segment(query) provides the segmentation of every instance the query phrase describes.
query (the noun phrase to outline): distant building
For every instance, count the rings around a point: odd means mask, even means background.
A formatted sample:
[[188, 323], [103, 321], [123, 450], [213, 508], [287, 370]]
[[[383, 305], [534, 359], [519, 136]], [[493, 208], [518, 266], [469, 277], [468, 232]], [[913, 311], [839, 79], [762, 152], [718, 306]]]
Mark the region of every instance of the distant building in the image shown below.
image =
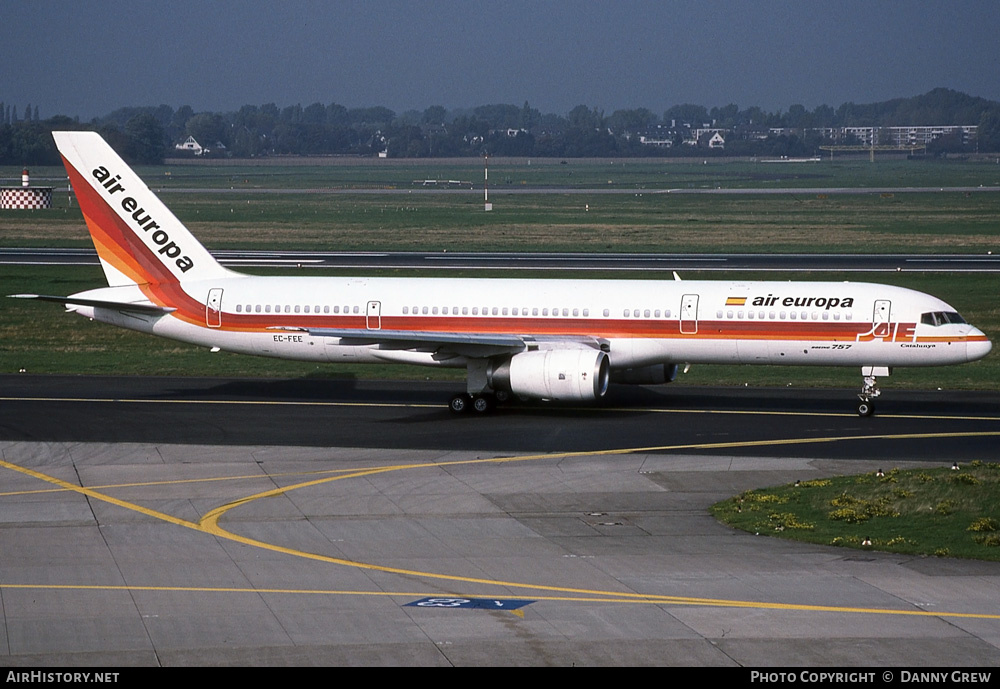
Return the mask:
[[201, 155], [206, 151], [191, 135], [182, 143], [174, 145], [176, 150], [192, 152], [196, 155]]
[[954, 135], [961, 139], [962, 145], [968, 145], [977, 138], [978, 127], [974, 125], [956, 125], [952, 126], [920, 126], [898, 127], [885, 127], [880, 134], [880, 143], [903, 146], [904, 145], [923, 145], [928, 144], [946, 135]]

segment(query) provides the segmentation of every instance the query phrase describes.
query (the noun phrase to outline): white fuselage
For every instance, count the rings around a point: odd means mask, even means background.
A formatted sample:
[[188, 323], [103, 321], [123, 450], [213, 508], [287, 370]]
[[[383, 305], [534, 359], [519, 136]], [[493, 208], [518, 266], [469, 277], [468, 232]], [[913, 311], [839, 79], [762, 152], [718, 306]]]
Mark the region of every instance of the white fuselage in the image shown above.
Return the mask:
[[[964, 322], [938, 322], [926, 314], [955, 312], [948, 304], [932, 296], [904, 288], [869, 283], [710, 281], [276, 277], [236, 276], [180, 285], [186, 298], [168, 300], [178, 311], [164, 315], [140, 315], [107, 308], [75, 307], [78, 312], [115, 325], [227, 351], [309, 361], [396, 362], [444, 366], [466, 366], [465, 356], [440, 354], [434, 347], [399, 349], [386, 344], [345, 344], [342, 338], [309, 335], [310, 328], [438, 333], [506, 333], [535, 339], [552, 348], [581, 337], [606, 343], [611, 368], [620, 370], [663, 363], [723, 363], [844, 366], [928, 366], [961, 363], [983, 357], [991, 345], [979, 330]], [[154, 286], [95, 289], [76, 296], [121, 301], [145, 301]]]

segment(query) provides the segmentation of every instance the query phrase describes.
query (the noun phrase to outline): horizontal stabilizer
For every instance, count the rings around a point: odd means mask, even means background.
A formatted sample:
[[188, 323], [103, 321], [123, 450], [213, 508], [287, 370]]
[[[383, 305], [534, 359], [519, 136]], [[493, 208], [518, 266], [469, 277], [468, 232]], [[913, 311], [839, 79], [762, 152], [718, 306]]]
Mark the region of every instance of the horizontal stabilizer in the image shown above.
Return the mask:
[[175, 312], [176, 308], [160, 306], [149, 302], [120, 302], [70, 297], [28, 294], [7, 295], [12, 298], [25, 299], [32, 299], [68, 305], [85, 306], [113, 309], [121, 311], [129, 311], [148, 314], [165, 314]]

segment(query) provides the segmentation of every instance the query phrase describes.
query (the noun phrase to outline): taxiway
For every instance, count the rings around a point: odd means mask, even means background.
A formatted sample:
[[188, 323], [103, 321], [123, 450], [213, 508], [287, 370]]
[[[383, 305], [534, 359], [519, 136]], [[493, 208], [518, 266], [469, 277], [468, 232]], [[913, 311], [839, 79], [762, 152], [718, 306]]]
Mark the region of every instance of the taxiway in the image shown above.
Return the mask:
[[455, 665], [982, 666], [1000, 663], [1000, 566], [994, 563], [931, 559], [799, 544], [729, 530], [707, 515], [707, 505], [748, 488], [892, 466], [990, 459], [1000, 429], [1000, 394], [887, 392], [878, 417], [861, 420], [842, 407], [832, 391], [639, 388], [621, 393], [603, 409], [515, 407], [490, 416], [451, 417], [444, 408], [448, 386], [416, 383], [4, 376], [0, 378], [0, 610], [0, 656], [4, 665]]

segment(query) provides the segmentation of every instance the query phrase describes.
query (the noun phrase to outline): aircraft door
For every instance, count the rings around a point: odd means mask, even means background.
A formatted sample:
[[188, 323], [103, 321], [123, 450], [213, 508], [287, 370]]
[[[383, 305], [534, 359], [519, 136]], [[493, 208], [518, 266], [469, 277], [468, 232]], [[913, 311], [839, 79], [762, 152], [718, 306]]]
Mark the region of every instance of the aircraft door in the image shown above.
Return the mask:
[[380, 301], [368, 301], [366, 309], [366, 328], [376, 330], [381, 329], [380, 312]]
[[891, 302], [888, 300], [876, 300], [874, 305], [873, 316], [873, 335], [876, 337], [884, 337], [889, 334], [890, 326]]
[[222, 314], [221, 309], [223, 290], [222, 288], [213, 288], [209, 290], [206, 302], [206, 325], [210, 328], [217, 328], [221, 327]]
[[699, 296], [695, 294], [687, 294], [682, 296], [682, 300], [680, 314], [680, 333], [685, 334], [696, 334], [698, 331], [698, 326], [697, 313]]

